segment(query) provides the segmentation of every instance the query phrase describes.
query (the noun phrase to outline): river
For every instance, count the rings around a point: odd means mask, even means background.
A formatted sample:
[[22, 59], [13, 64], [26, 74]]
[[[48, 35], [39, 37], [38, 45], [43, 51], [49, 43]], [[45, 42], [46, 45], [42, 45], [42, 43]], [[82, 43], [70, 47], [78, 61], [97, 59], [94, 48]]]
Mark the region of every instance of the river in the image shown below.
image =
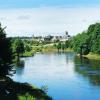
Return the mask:
[[32, 57], [25, 58], [21, 58], [21, 65], [16, 67], [16, 73], [13, 77], [12, 76], [13, 80], [20, 82], [26, 82], [37, 86], [38, 87], [48, 87], [48, 95], [50, 95], [53, 99], [54, 100], [100, 100], [100, 61], [98, 60], [90, 60], [86, 58], [80, 58], [75, 56], [75, 53], [69, 52], [65, 53], [43, 53], [36, 54]]

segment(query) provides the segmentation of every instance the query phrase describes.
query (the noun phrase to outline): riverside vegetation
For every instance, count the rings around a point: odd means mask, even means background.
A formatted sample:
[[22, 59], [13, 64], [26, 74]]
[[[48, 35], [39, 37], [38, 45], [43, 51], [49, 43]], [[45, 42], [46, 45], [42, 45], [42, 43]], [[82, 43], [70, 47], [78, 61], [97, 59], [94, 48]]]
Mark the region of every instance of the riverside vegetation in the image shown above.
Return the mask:
[[[40, 52], [59, 52], [74, 51], [78, 54], [80, 54], [86, 57], [93, 59], [100, 59], [100, 23], [95, 23], [97, 24], [93, 24], [89, 26], [87, 30], [82, 32], [82, 33], [77, 34], [77, 35], [72, 37], [64, 42], [59, 41], [59, 40], [57, 41], [48, 43], [48, 41], [46, 44], [46, 41], [42, 42], [32, 40], [20, 40], [20, 42], [22, 41], [23, 43], [24, 44], [20, 46], [23, 46], [24, 46], [23, 55], [24, 56], [31, 56], [35, 54], [33, 53]], [[16, 41], [16, 37], [14, 40]], [[15, 46], [12, 47], [15, 48]], [[23, 48], [23, 47], [20, 47], [22, 48]]]
[[0, 25], [0, 100], [52, 100], [52, 98], [48, 96], [46, 92], [44, 90], [36, 88], [35, 86], [31, 86], [30, 84], [26, 83], [19, 83], [12, 80], [11, 77], [16, 71], [14, 69], [14, 64], [15, 60], [13, 59], [18, 59], [15, 61], [19, 61], [20, 60], [19, 57], [22, 56], [25, 51], [24, 45], [22, 41], [18, 38], [14, 40], [15, 39], [9, 38], [8, 37], [7, 39], [6, 34], [4, 30], [6, 28], [2, 28], [1, 23]]
[[100, 59], [100, 23], [95, 23], [97, 24], [93, 24], [88, 27], [88, 30], [84, 31], [85, 32], [80, 33], [72, 38], [70, 41], [70, 43], [69, 47], [71, 48], [76, 52], [80, 54], [80, 53], [86, 57], [93, 59]]

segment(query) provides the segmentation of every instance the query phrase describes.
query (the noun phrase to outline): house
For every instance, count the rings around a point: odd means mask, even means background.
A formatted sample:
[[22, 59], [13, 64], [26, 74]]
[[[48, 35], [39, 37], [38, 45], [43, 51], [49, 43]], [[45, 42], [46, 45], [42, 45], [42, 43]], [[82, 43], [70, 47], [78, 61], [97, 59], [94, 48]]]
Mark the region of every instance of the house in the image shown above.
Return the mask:
[[35, 41], [42, 41], [42, 38], [44, 37], [40, 36], [34, 36], [33, 39]]
[[64, 42], [70, 39], [71, 38], [70, 35], [66, 34], [68, 35], [58, 36], [54, 36], [52, 40], [53, 42], [57, 41], [55, 42], [59, 41]]
[[45, 42], [52, 42], [53, 36], [49, 35], [47, 36], [45, 36], [44, 39]]
[[62, 36], [54, 36], [52, 40], [52, 42], [60, 41], [62, 38]]

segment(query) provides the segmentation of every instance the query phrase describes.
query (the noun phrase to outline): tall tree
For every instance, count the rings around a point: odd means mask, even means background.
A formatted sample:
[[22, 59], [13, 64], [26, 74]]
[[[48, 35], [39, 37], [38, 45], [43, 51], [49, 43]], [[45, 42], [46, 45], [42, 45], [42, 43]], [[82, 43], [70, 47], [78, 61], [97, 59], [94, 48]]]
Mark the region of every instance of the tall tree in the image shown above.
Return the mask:
[[19, 38], [16, 38], [14, 41], [13, 46], [13, 50], [17, 57], [19, 58], [25, 51], [24, 45], [23, 41]]
[[89, 53], [90, 52], [92, 52], [96, 54], [100, 54], [100, 23], [95, 23], [97, 24], [93, 24], [89, 26], [88, 30], [79, 34], [75, 36], [71, 39], [70, 44], [74, 50], [78, 53], [84, 54], [85, 55]]
[[11, 64], [12, 62], [12, 56], [13, 58], [12, 54], [11, 43], [10, 38], [6, 38], [6, 34], [4, 30], [6, 28], [2, 28], [1, 23], [0, 25], [0, 76], [2, 76], [9, 75], [12, 68]]
[[58, 53], [61, 48], [61, 43], [60, 41], [57, 45]]

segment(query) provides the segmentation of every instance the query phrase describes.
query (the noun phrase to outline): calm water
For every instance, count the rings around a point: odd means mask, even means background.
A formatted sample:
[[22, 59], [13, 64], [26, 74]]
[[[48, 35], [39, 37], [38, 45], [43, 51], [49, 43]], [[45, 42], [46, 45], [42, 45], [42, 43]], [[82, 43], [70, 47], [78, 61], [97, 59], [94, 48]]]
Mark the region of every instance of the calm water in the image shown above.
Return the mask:
[[74, 53], [53, 53], [51, 54], [37, 54], [33, 57], [25, 58], [20, 59], [23, 61], [20, 66], [16, 68], [17, 72], [13, 77], [13, 79], [19, 82], [27, 82], [31, 84], [33, 84], [41, 88], [43, 86], [48, 86], [48, 93], [51, 97], [52, 95], [53, 100], [100, 100], [100, 61], [92, 61], [85, 58], [83, 59], [77, 58]]

